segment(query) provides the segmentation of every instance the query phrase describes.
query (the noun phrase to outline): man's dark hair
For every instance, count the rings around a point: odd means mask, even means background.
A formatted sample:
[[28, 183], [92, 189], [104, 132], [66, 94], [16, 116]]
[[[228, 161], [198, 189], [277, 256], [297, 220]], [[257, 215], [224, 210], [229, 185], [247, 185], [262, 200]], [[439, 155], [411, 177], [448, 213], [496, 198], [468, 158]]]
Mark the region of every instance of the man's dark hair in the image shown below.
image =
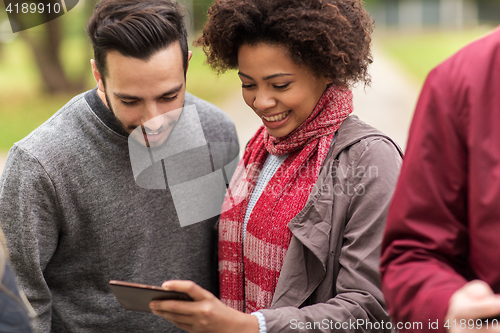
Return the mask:
[[181, 6], [174, 1], [168, 0], [102, 0], [96, 6], [87, 26], [87, 32], [93, 45], [96, 66], [103, 79], [107, 75], [106, 56], [108, 51], [114, 50], [125, 56], [146, 60], [150, 58], [153, 54], [175, 42], [179, 41], [183, 57], [184, 73], [187, 69], [188, 55], [187, 32], [183, 19], [184, 15]]

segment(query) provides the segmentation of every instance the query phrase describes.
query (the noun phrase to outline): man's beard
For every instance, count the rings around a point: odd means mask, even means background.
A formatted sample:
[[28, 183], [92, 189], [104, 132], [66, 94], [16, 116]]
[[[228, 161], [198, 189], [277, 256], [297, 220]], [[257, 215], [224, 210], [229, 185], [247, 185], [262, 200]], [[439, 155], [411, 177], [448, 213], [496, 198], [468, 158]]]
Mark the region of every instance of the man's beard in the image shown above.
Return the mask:
[[104, 93], [107, 104], [108, 109], [110, 110], [113, 117], [122, 127], [126, 132], [130, 134], [131, 130], [132, 131], [139, 126], [132, 125], [127, 128], [116, 116], [113, 109], [110, 101], [107, 95], [106, 91], [104, 91]]

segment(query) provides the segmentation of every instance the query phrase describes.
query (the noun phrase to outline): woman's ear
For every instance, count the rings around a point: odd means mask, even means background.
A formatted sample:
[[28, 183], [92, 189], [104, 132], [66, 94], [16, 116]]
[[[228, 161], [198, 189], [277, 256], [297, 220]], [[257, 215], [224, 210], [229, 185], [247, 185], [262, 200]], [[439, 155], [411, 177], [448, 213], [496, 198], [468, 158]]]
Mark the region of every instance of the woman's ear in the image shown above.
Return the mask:
[[322, 77], [322, 81], [328, 86], [326, 87], [330, 87], [332, 85], [333, 81], [332, 79], [326, 77]]

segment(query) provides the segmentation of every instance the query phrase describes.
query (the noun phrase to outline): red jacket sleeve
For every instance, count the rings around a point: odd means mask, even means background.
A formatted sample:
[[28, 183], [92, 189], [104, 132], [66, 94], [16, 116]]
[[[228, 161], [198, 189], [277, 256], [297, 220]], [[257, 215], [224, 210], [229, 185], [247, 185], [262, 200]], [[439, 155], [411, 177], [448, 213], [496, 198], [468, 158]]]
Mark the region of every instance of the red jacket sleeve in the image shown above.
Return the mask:
[[[468, 281], [476, 278], [487, 282], [496, 294], [500, 294], [500, 264], [499, 257], [500, 213], [500, 130], [500, 28], [485, 37], [469, 45], [432, 71], [425, 83], [418, 102], [410, 131], [406, 154], [400, 177], [389, 212], [387, 226], [382, 246], [381, 268], [382, 278], [382, 288], [391, 314], [395, 322], [421, 322], [424, 331], [435, 332], [445, 332], [444, 321], [451, 295]], [[428, 327], [430, 322], [435, 323], [437, 319], [440, 331]]]
[[[453, 293], [467, 282], [465, 277], [468, 273], [462, 269], [467, 266], [468, 237], [466, 224], [467, 212], [467, 151], [466, 146], [467, 114], [461, 106], [463, 101], [456, 100], [455, 82], [450, 82], [450, 66], [441, 66], [430, 73], [422, 90], [411, 126], [407, 149], [401, 173], [389, 212], [387, 225], [382, 247], [381, 267], [383, 291], [394, 323], [398, 322], [411, 324], [422, 323], [423, 331], [444, 332], [443, 320], [447, 311], [449, 299]], [[439, 321], [439, 331], [429, 328], [429, 322]], [[399, 329], [402, 332], [416, 330]]]

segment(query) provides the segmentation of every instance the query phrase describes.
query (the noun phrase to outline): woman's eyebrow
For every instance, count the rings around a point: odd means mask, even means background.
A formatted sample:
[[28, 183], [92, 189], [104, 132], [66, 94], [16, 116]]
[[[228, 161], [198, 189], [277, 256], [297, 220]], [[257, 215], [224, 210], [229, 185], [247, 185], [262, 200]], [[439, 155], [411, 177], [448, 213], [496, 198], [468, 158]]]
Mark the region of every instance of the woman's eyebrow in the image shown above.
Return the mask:
[[239, 71], [238, 74], [239, 75], [247, 78], [251, 80], [252, 80], [254, 79], [250, 76]]
[[287, 73], [278, 73], [276, 74], [275, 74], [264, 77], [264, 80], [267, 80], [272, 79], [277, 77], [288, 76], [292, 76], [295, 74]]
[[[287, 73], [277, 73], [275, 74], [274, 74], [264, 77], [263, 80], [267, 80], [272, 79], [277, 77], [286, 76], [292, 76], [295, 74]], [[249, 79], [253, 80], [254, 79], [250, 76], [241, 72], [238, 72], [238, 75], [243, 76]]]

